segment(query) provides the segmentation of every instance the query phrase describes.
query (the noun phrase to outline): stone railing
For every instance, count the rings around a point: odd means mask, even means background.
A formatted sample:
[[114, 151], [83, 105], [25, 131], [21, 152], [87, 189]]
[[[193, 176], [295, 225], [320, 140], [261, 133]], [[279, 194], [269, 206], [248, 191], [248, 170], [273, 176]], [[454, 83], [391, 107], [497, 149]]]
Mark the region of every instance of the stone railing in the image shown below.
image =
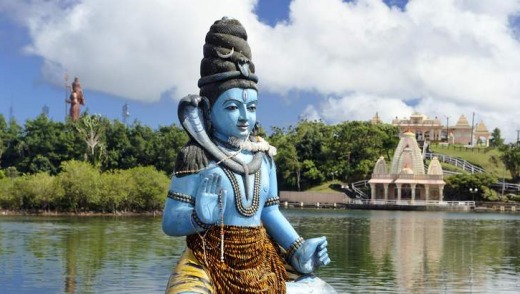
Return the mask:
[[459, 158], [437, 153], [425, 153], [424, 156], [425, 159], [430, 159], [430, 161], [433, 157], [437, 157], [439, 161], [453, 165], [466, 171], [473, 174], [474, 173], [485, 173], [486, 171], [482, 168], [474, 165], [467, 161], [460, 158]]
[[475, 201], [450, 201], [428, 200], [413, 200], [415, 201], [409, 200], [388, 200], [378, 199], [374, 200], [366, 199], [353, 199], [348, 202], [350, 204], [373, 205], [393, 205], [416, 206], [455, 206], [459, 207], [462, 206], [471, 207], [475, 207]]

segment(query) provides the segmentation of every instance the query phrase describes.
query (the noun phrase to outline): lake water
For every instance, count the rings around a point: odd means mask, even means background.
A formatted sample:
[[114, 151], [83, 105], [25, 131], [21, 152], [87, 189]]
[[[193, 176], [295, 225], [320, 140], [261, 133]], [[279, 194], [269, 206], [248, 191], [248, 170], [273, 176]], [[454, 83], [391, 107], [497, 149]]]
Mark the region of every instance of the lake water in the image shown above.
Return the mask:
[[[520, 293], [520, 214], [338, 210], [306, 210], [290, 209], [283, 212], [302, 236], [306, 238], [324, 235], [328, 238], [331, 264], [316, 273], [341, 293]], [[171, 270], [185, 246], [184, 238], [172, 238], [162, 234], [160, 217], [48, 217], [0, 216], [0, 293], [162, 293]]]

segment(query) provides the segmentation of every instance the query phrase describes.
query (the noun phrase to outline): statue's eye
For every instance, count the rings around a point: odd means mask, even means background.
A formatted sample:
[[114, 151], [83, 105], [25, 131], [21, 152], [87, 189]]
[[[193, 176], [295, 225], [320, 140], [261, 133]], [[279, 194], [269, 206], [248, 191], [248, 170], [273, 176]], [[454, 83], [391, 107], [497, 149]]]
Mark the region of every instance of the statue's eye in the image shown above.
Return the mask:
[[248, 110], [251, 112], [255, 112], [257, 108], [256, 105], [253, 104], [253, 105], [248, 106]]
[[226, 109], [231, 111], [236, 110], [239, 108], [235, 105], [230, 105], [225, 108]]

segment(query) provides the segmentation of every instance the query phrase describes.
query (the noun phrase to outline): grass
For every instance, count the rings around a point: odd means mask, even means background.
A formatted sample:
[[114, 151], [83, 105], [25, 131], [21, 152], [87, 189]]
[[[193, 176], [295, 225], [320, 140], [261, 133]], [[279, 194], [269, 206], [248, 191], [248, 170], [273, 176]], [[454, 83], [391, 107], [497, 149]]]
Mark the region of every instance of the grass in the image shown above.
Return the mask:
[[339, 192], [336, 190], [334, 190], [329, 187], [333, 184], [336, 185], [342, 185], [342, 184], [340, 181], [336, 180], [333, 181], [329, 181], [325, 182], [320, 185], [313, 187], [307, 190], [307, 191], [322, 192]]
[[[504, 166], [500, 159], [498, 159], [501, 153], [500, 151], [494, 148], [466, 148], [462, 146], [452, 145], [445, 146], [437, 145], [430, 145], [431, 151], [435, 153], [439, 153], [447, 155], [454, 157], [458, 157], [463, 159], [473, 164], [481, 167], [487, 171], [487, 172], [491, 173], [500, 178], [505, 177], [506, 179], [511, 177], [508, 171], [506, 171]], [[498, 165], [495, 165], [491, 159], [494, 155], [498, 160]]]

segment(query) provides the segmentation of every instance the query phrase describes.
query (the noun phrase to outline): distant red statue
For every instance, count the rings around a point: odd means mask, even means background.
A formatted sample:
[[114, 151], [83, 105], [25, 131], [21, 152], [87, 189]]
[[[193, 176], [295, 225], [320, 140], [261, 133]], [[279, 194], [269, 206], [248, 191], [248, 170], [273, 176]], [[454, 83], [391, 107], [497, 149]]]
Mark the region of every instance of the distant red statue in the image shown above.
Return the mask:
[[80, 105], [84, 105], [85, 104], [85, 100], [81, 86], [77, 77], [76, 76], [72, 84], [72, 91], [70, 95], [69, 99], [66, 100], [66, 102], [71, 104], [70, 111], [70, 117], [73, 121], [77, 121], [80, 115]]

